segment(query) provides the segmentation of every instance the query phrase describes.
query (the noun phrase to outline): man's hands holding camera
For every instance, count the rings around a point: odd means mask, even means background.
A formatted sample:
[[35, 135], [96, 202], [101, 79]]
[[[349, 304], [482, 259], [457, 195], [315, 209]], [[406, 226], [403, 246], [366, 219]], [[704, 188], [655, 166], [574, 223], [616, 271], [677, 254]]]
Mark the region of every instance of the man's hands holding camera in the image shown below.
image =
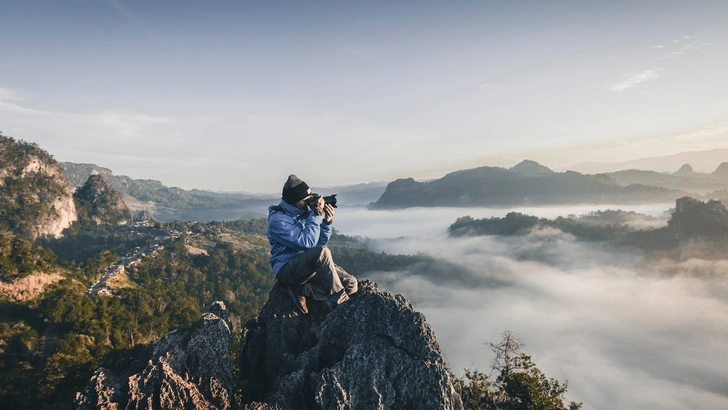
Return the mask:
[[323, 197], [319, 197], [315, 202], [309, 205], [312, 210], [318, 215], [325, 215], [324, 222], [329, 225], [332, 222], [335, 211], [333, 206], [329, 204], [326, 204]]

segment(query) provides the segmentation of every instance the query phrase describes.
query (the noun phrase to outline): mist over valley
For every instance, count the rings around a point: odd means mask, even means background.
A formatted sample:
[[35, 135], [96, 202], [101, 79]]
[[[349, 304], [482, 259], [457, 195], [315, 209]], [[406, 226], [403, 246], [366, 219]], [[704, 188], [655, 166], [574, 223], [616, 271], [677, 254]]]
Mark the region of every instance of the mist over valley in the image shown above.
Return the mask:
[[[446, 230], [458, 218], [467, 214], [477, 218], [501, 217], [511, 211], [552, 219], [559, 216], [584, 215], [600, 210], [623, 209], [659, 220], [646, 230], [666, 226], [674, 202], [628, 206], [601, 205], [502, 209], [482, 208], [414, 208], [390, 211], [374, 211], [340, 208], [336, 225], [343, 234], [363, 236], [368, 247], [377, 252], [413, 255], [425, 253], [447, 264], [385, 272], [375, 272], [365, 275], [391, 291], [404, 294], [426, 317], [436, 331], [449, 365], [456, 373], [464, 368], [488, 369], [492, 355], [483, 343], [497, 340], [502, 331], [511, 330], [524, 341], [535, 362], [551, 377], [570, 380], [568, 397], [595, 409], [647, 409], [722, 408], [728, 399], [728, 372], [723, 365], [728, 354], [724, 341], [728, 335], [728, 257], [704, 259], [692, 255], [691, 245], [682, 246], [679, 258], [601, 242], [585, 242], [554, 228], [537, 229], [518, 236], [487, 236], [449, 237]], [[459, 268], [451, 280], [453, 265]]]

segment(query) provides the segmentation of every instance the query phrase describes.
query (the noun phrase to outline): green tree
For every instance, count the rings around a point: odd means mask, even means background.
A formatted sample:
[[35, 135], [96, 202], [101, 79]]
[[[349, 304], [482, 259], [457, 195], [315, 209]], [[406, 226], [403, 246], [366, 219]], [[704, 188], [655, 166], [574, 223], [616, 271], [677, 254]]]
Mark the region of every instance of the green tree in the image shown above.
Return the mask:
[[579, 410], [583, 403], [567, 402], [564, 396], [567, 391], [568, 381], [562, 383], [555, 379], [547, 377], [532, 361], [531, 357], [520, 351], [523, 345], [511, 332], [503, 332], [503, 337], [499, 343], [487, 343], [495, 355], [491, 365], [492, 373], [497, 375], [495, 379], [491, 381], [488, 376], [483, 373], [466, 369], [464, 379], [453, 377], [455, 387], [461, 396], [465, 409], [474, 410]]

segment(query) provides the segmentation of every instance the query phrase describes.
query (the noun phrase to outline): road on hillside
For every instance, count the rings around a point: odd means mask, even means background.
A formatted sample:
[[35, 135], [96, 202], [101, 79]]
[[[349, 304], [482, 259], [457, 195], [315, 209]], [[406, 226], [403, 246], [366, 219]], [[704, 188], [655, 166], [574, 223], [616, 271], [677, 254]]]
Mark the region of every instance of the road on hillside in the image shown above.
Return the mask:
[[53, 324], [47, 327], [41, 339], [41, 355], [37, 369], [37, 373], [40, 374], [43, 372], [47, 358], [52, 354], [53, 350], [58, 338], [57, 326]]

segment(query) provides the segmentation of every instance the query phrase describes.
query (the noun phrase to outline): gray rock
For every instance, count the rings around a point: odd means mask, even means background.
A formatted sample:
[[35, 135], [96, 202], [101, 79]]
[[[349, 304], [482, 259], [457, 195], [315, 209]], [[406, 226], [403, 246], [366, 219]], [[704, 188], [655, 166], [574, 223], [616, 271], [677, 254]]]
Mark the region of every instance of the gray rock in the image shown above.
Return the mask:
[[377, 283], [362, 281], [359, 287], [359, 292], [348, 302], [329, 312], [325, 304], [309, 301], [309, 315], [297, 315], [290, 297], [282, 288], [274, 287], [265, 306], [257, 317], [246, 324], [241, 345], [240, 360], [244, 409], [431, 409], [461, 409], [462, 405], [453, 388], [435, 335], [422, 314], [414, 311], [412, 306], [403, 296], [379, 291]]
[[138, 362], [126, 369], [112, 371], [102, 368], [96, 372], [83, 392], [77, 393], [75, 404], [78, 409], [216, 409], [220, 410], [229, 409], [233, 401], [234, 379], [230, 355], [231, 341], [231, 329], [227, 322], [224, 304], [217, 302], [211, 307], [217, 314], [205, 313], [200, 320], [188, 329], [173, 331], [152, 345], [146, 355], [146, 362]]

